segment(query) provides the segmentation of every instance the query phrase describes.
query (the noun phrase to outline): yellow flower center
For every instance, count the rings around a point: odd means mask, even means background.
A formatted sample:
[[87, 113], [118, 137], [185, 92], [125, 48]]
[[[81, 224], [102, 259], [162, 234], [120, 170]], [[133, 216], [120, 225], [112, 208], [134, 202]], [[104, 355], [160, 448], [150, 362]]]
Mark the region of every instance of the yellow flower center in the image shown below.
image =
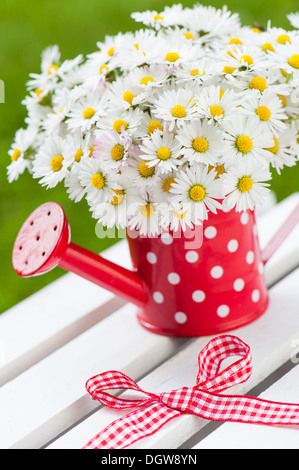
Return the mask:
[[189, 194], [190, 197], [193, 201], [198, 202], [204, 199], [206, 192], [204, 187], [198, 184], [196, 184], [190, 189]]
[[107, 52], [108, 56], [112, 57], [114, 55], [115, 47], [111, 47]]
[[101, 173], [95, 173], [91, 178], [91, 182], [93, 186], [97, 189], [102, 189], [105, 185], [105, 179]]
[[131, 106], [132, 104], [132, 102], [135, 97], [135, 96], [132, 92], [128, 91], [126, 91], [123, 95], [123, 100], [130, 104]]
[[216, 105], [214, 105], [210, 107], [210, 113], [213, 117], [217, 116], [218, 117], [224, 114], [223, 110], [220, 106]]
[[220, 100], [223, 96], [224, 94], [225, 93], [223, 89], [220, 89], [219, 92], [219, 98]]
[[297, 144], [299, 144], [299, 133], [297, 136], [296, 142], [297, 140]]
[[242, 192], [247, 192], [252, 188], [253, 184], [253, 182], [251, 178], [247, 176], [243, 176], [245, 177], [240, 178], [237, 185], [238, 189]]
[[188, 212], [189, 211], [184, 211], [186, 212], [179, 214], [181, 213], [175, 212], [173, 212], [173, 214], [175, 217], [180, 219], [183, 220], [186, 216]]
[[279, 140], [275, 137], [273, 137], [274, 145], [274, 146], [270, 148], [266, 148], [265, 150], [267, 150], [273, 153], [274, 154], [276, 154], [278, 150], [279, 146]]
[[53, 171], [56, 172], [60, 171], [62, 169], [63, 163], [62, 163], [64, 159], [62, 155], [59, 155], [52, 158], [50, 164]]
[[142, 77], [140, 81], [140, 84], [145, 85], [146, 85], [150, 82], [155, 82], [154, 78], [151, 76], [144, 76], [146, 77]]
[[149, 177], [153, 176], [155, 172], [155, 168], [153, 167], [148, 167], [147, 162], [144, 161], [139, 164], [139, 170], [140, 174], [144, 177]]
[[287, 103], [287, 98], [283, 95], [278, 94], [277, 96], [278, 96], [281, 102], [283, 107], [285, 107]]
[[77, 162], [79, 162], [80, 161], [82, 156], [83, 156], [83, 151], [82, 153], [81, 149], [77, 149], [77, 150], [74, 156], [74, 160]]
[[92, 145], [89, 149], [89, 157], [92, 157], [94, 150], [96, 146], [97, 145]]
[[199, 75], [199, 69], [194, 69], [190, 71], [190, 75], [192, 76], [196, 76]]
[[154, 210], [153, 206], [149, 203], [147, 203], [147, 204], [139, 206], [139, 211], [142, 216], [147, 218], [151, 216], [154, 212]]
[[48, 69], [48, 75], [51, 75], [53, 72], [58, 70], [59, 68], [59, 66], [55, 64], [52, 64]]
[[14, 148], [14, 151], [11, 157], [11, 160], [14, 161], [18, 160], [19, 156], [20, 158], [21, 152], [17, 147], [15, 150]]
[[282, 34], [277, 37], [277, 42], [281, 44], [285, 45], [287, 41], [288, 42], [291, 43], [291, 41], [290, 37], [286, 34]]
[[193, 34], [189, 32], [185, 33], [182, 34], [186, 37], [185, 38], [189, 40], [190, 39], [192, 39], [193, 41], [194, 37]]
[[186, 111], [184, 106], [180, 105], [176, 105], [172, 110], [172, 116], [176, 118], [182, 118], [186, 116]]
[[223, 71], [223, 73], [230, 74], [231, 74], [237, 69], [234, 67], [228, 66], [224, 66]]
[[265, 43], [262, 47], [261, 47], [263, 51], [267, 52], [268, 51], [276, 52], [275, 51], [275, 50], [273, 46], [270, 42]]
[[124, 192], [123, 190], [115, 189], [113, 191], [115, 194], [111, 202], [111, 204], [116, 205], [120, 204], [123, 201], [124, 197]]
[[157, 152], [157, 157], [161, 160], [168, 160], [171, 156], [171, 151], [167, 148], [169, 147], [160, 147]]
[[251, 30], [255, 33], [261, 33], [262, 31], [262, 30], [256, 27], [252, 27]]
[[122, 159], [124, 155], [124, 147], [122, 145], [118, 144], [111, 149], [111, 156], [113, 160], [118, 161]]
[[83, 112], [83, 116], [85, 119], [89, 119], [93, 117], [96, 111], [91, 107], [86, 108]]
[[208, 143], [206, 139], [202, 137], [197, 137], [199, 138], [195, 138], [192, 143], [192, 148], [197, 152], [203, 153], [204, 151], [205, 153], [208, 148]]
[[290, 65], [294, 68], [299, 69], [299, 54], [292, 54], [294, 55], [290, 56], [288, 61], [289, 65]]
[[280, 69], [281, 74], [285, 77], [288, 77], [288, 73], [283, 69]]
[[151, 120], [148, 126], [148, 135], [151, 135], [156, 129], [160, 129], [158, 130], [163, 131], [163, 127], [159, 121], [155, 120]]
[[216, 178], [218, 179], [220, 175], [224, 174], [225, 171], [224, 166], [225, 165], [218, 165], [214, 166], [210, 165], [209, 164], [208, 169], [209, 172], [214, 169], [215, 170], [217, 174], [216, 173]]
[[165, 59], [166, 61], [173, 62], [174, 62], [181, 58], [180, 57], [178, 53], [176, 52], [170, 52], [166, 54]]
[[126, 121], [119, 119], [115, 121], [114, 120], [113, 129], [113, 130], [119, 133], [121, 133], [121, 129], [123, 126], [125, 131], [126, 130], [128, 126], [128, 123]]
[[39, 97], [41, 93], [43, 93], [44, 90], [42, 89], [36, 89], [35, 92], [38, 97]]
[[256, 113], [259, 116], [260, 120], [264, 121], [268, 121], [269, 120], [271, 116], [271, 112], [268, 107], [264, 106], [261, 106], [257, 108]]
[[155, 16], [154, 14], [154, 19], [155, 21], [159, 20], [163, 20], [164, 19], [163, 16], [159, 15], [161, 14], [156, 14]]
[[105, 64], [103, 64], [103, 65], [99, 67], [99, 72], [100, 74], [104, 73], [105, 70], [108, 71], [108, 66]]
[[240, 135], [242, 136], [237, 137], [236, 142], [236, 146], [239, 151], [243, 153], [247, 153], [251, 151], [253, 144], [252, 139], [248, 136], [244, 135]]
[[251, 56], [247, 55], [243, 55], [240, 59], [239, 61], [240, 65], [243, 61], [249, 65], [252, 65], [253, 63], [253, 58]]
[[163, 186], [165, 191], [169, 192], [172, 186], [175, 182], [174, 178], [173, 177], [169, 177], [165, 179], [164, 182]]
[[267, 86], [265, 78], [256, 76], [257, 77], [252, 78], [251, 83], [250, 81], [249, 87], [252, 89], [256, 89], [262, 92], [267, 88]]
[[235, 38], [231, 38], [228, 44], [231, 45], [231, 44], [240, 45], [242, 44], [242, 41], [237, 37], [233, 37]]

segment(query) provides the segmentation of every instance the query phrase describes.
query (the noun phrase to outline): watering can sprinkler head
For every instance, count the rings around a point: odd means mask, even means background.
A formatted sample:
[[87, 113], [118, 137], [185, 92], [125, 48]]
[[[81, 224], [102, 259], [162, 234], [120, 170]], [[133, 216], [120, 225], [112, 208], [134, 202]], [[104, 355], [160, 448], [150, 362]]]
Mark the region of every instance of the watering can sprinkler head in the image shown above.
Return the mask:
[[39, 207], [26, 219], [19, 232], [15, 241], [12, 254], [12, 264], [16, 273], [22, 277], [31, 277], [46, 273], [58, 266], [66, 270], [77, 274], [94, 283], [139, 306], [145, 305], [147, 298], [147, 290], [145, 284], [138, 274], [115, 264], [71, 242], [70, 237], [70, 227], [63, 209], [58, 203], [48, 202]]

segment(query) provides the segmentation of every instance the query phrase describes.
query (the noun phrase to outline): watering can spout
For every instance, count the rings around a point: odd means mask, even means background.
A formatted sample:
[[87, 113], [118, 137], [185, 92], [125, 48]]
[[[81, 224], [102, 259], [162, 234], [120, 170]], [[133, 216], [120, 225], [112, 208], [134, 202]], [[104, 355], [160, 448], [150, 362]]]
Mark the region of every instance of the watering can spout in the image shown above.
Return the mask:
[[62, 207], [58, 203], [49, 202], [39, 207], [27, 218], [19, 232], [13, 248], [12, 265], [17, 274], [23, 277], [31, 277], [45, 273], [58, 266], [67, 271], [72, 272], [112, 292], [116, 295], [140, 307], [144, 306], [147, 301], [147, 290], [144, 282], [139, 275], [71, 242], [69, 225]]

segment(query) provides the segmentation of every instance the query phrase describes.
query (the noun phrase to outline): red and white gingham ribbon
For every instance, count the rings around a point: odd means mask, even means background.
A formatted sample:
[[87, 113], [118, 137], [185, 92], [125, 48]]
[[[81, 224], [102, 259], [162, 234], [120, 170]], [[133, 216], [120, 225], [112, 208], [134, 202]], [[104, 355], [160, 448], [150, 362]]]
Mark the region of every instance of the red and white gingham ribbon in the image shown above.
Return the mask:
[[[86, 387], [92, 398], [111, 408], [118, 409], [134, 408], [135, 410], [111, 423], [85, 445], [83, 449], [114, 449], [125, 448], [142, 438], [153, 434], [172, 419], [186, 413], [190, 413], [209, 420], [218, 421], [231, 421], [258, 424], [275, 425], [299, 425], [299, 405], [295, 404], [273, 402], [248, 396], [228, 395], [218, 394], [228, 388], [248, 380], [252, 371], [252, 360], [249, 347], [237, 337], [229, 335], [214, 337], [203, 349], [198, 356], [199, 368], [195, 387], [184, 387], [167, 393], [155, 394], [143, 390], [130, 378], [118, 371], [108, 371], [91, 378], [86, 382]], [[145, 399], [128, 399], [115, 397], [104, 390], [119, 390], [135, 390], [146, 395]], [[230, 356], [241, 356], [241, 358], [220, 372], [220, 367], [223, 360]]]

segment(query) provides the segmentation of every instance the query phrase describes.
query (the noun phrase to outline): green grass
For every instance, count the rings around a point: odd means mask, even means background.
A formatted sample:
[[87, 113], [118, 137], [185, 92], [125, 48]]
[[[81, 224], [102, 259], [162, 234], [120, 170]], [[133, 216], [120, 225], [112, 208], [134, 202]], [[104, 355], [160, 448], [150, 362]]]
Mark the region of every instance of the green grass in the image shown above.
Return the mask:
[[[6, 103], [0, 105], [0, 216], [1, 223], [0, 252], [0, 313], [63, 274], [59, 268], [41, 277], [22, 279], [15, 274], [11, 266], [11, 251], [14, 240], [20, 226], [24, 220], [39, 204], [51, 200], [62, 203], [72, 227], [72, 240], [92, 250], [100, 251], [116, 240], [99, 240], [95, 234], [95, 222], [91, 217], [85, 202], [75, 204], [67, 198], [63, 186], [47, 191], [43, 188], [26, 173], [16, 182], [8, 184], [6, 180], [6, 167], [9, 162], [7, 154], [15, 132], [23, 123], [25, 116], [25, 108], [20, 104], [26, 93], [25, 84], [30, 72], [38, 72], [40, 67], [40, 54], [48, 45], [59, 44], [63, 58], [71, 58], [81, 53], [85, 54], [96, 50], [96, 41], [103, 40], [105, 36], [140, 28], [130, 17], [131, 12], [149, 9], [161, 10], [164, 6], [179, 2], [150, 0], [142, 1], [131, 0], [127, 2], [94, 0], [40, 0], [0, 0], [0, 42], [1, 46], [0, 67], [0, 77], [5, 83]], [[243, 24], [253, 25], [255, 21], [265, 26], [269, 18], [274, 26], [289, 27], [285, 15], [298, 9], [297, 0], [263, 0], [245, 0], [240, 4], [239, 0], [224, 1], [204, 1], [200, 3], [221, 7], [225, 3], [233, 12], [239, 12]], [[272, 186], [280, 200], [298, 189], [299, 167], [283, 170], [282, 176], [274, 177]], [[182, 1], [183, 6], [192, 6], [194, 1]]]

